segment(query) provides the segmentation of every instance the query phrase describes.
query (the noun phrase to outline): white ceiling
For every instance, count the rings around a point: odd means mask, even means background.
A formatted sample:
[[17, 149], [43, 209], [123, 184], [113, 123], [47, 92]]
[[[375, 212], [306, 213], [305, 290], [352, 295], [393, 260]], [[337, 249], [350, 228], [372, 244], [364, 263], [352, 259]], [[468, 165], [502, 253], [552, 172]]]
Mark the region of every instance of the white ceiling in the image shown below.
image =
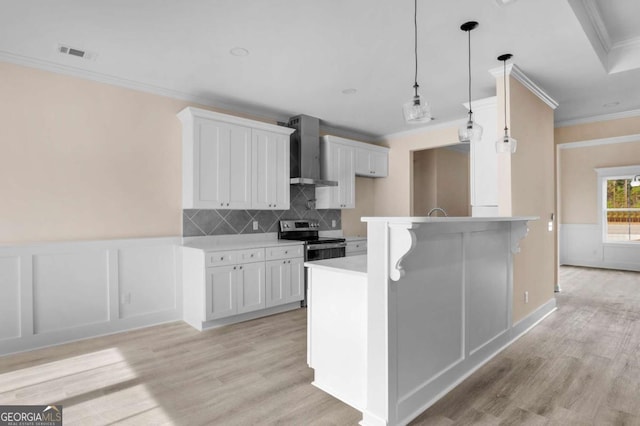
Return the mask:
[[[412, 96], [413, 72], [413, 0], [192, 0], [188, 1], [170, 0], [68, 0], [44, 1], [0, 0], [0, 60], [21, 63], [160, 93], [278, 119], [302, 113], [320, 117], [325, 125], [352, 131], [373, 138], [414, 128], [403, 123], [401, 105]], [[423, 95], [431, 102], [434, 124], [464, 118], [467, 85], [466, 36], [458, 27], [468, 19], [481, 23], [472, 33], [473, 98], [481, 98], [495, 95], [495, 81], [488, 71], [501, 65], [495, 58], [506, 51], [514, 54], [513, 62], [559, 103], [556, 122], [640, 109], [640, 31], [635, 21], [640, 14], [639, 0], [517, 0], [504, 5], [498, 0], [418, 0], [419, 81]], [[59, 42], [95, 53], [93, 61], [62, 55], [56, 51]], [[229, 51], [236, 46], [250, 51], [247, 57], [230, 56]], [[344, 95], [342, 89], [357, 88], [357, 94]]]

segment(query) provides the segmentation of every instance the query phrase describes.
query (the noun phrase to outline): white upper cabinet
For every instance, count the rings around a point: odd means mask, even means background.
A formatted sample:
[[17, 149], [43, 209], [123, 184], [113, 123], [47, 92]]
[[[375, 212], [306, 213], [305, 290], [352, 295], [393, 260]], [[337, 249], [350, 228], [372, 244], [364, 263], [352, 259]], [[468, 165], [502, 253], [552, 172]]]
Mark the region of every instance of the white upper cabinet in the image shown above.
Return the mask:
[[325, 180], [337, 181], [339, 186], [331, 187], [316, 187], [316, 208], [321, 209], [328, 209], [333, 208], [338, 209], [351, 208], [355, 208], [355, 151], [354, 147], [347, 143], [342, 142], [348, 140], [332, 136], [323, 136], [321, 139], [320, 149], [321, 165], [321, 178]]
[[356, 175], [368, 177], [386, 177], [388, 174], [388, 148], [375, 146], [370, 144], [360, 144], [356, 149], [356, 166], [355, 171]]
[[290, 136], [266, 131], [254, 130], [252, 138], [252, 168], [253, 172], [252, 203], [252, 208], [263, 210], [275, 209], [284, 210], [288, 209], [290, 204], [290, 193], [289, 172], [290, 168], [289, 141]]
[[183, 126], [183, 208], [224, 209], [280, 209], [285, 210], [289, 208], [289, 135], [295, 130], [288, 128], [195, 108], [187, 107], [178, 114]]

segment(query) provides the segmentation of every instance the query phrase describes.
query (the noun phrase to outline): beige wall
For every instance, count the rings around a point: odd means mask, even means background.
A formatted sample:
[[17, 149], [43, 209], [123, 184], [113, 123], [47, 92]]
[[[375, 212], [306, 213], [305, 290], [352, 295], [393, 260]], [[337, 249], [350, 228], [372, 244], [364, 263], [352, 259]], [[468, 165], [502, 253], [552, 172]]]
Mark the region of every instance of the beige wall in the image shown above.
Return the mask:
[[441, 148], [413, 151], [413, 216], [424, 216], [433, 208], [438, 207], [443, 208], [449, 216], [468, 216], [470, 205], [469, 182], [469, 154], [445, 148]]
[[437, 206], [437, 165], [436, 161], [437, 157], [437, 149], [428, 149], [426, 150], [414, 151], [412, 164], [413, 170], [413, 201], [412, 216], [424, 216], [432, 208]]
[[607, 121], [603, 121], [556, 128], [554, 134], [556, 144], [560, 144], [570, 142], [574, 142], [615, 137], [636, 134], [640, 134], [640, 117], [631, 117], [627, 118]]
[[16, 65], [0, 62], [0, 115], [3, 119], [0, 128], [0, 197], [2, 204], [0, 219], [0, 243], [16, 243], [46, 241], [125, 238], [181, 235], [181, 125], [175, 114], [187, 106], [187, 102]]
[[[518, 321], [552, 298], [556, 281], [557, 267], [557, 256], [556, 231], [548, 232], [547, 225], [550, 215], [556, 211], [554, 123], [553, 110], [516, 80], [509, 78], [510, 127], [513, 137], [519, 141], [516, 154], [511, 157], [511, 185], [512, 215], [517, 216], [540, 216], [539, 220], [529, 222], [529, 233], [521, 242], [521, 252], [515, 256], [514, 265], [513, 321]], [[524, 291], [529, 292], [529, 304], [524, 304]]]
[[469, 154], [445, 148], [440, 148], [436, 150], [437, 154], [437, 206], [445, 209], [449, 216], [470, 216], [470, 209], [469, 172], [470, 174]]
[[560, 191], [561, 223], [582, 224], [597, 224], [599, 205], [597, 198], [597, 175], [594, 169], [602, 167], [612, 167], [636, 165], [640, 164], [640, 137], [638, 142], [605, 145], [559, 150], [560, 164]]
[[[559, 178], [560, 222], [570, 224], [598, 224], [597, 177], [594, 168], [636, 165], [640, 164], [640, 137], [638, 142], [634, 142], [565, 149], [559, 149]], [[555, 140], [558, 145], [569, 143], [631, 135], [640, 134], [640, 117], [629, 118], [591, 123], [565, 127], [555, 129]]]
[[457, 143], [457, 127], [444, 127], [431, 129], [427, 128], [422, 132], [391, 137], [384, 140], [383, 145], [390, 147], [389, 156], [389, 174], [387, 178], [376, 179], [374, 183], [375, 201], [374, 212], [376, 216], [410, 216], [412, 211], [412, 178], [413, 171], [412, 152], [425, 149], [438, 147]]

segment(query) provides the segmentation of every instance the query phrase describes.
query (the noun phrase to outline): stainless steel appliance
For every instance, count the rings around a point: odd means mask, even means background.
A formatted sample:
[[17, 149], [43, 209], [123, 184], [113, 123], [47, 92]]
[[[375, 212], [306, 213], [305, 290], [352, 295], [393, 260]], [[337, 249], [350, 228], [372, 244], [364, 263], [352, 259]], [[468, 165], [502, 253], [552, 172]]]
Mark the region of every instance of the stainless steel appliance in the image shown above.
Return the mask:
[[322, 180], [320, 169], [320, 144], [319, 125], [320, 119], [305, 115], [299, 115], [289, 119], [287, 126], [297, 130], [290, 136], [290, 183], [297, 185], [334, 186], [339, 184], [334, 181]]
[[[279, 239], [302, 241], [304, 242], [304, 257], [305, 261], [310, 261], [328, 259], [341, 257], [345, 257], [346, 247], [346, 241], [344, 238], [324, 237], [319, 237], [319, 222], [311, 220], [280, 220], [278, 235]], [[305, 297], [302, 306], [307, 306], [307, 277], [305, 272]]]

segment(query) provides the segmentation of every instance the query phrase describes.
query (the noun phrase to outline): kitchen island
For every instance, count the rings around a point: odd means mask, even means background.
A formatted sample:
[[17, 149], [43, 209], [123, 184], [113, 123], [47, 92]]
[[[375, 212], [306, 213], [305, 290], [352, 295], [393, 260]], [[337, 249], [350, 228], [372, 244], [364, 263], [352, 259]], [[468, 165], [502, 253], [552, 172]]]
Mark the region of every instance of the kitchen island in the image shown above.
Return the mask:
[[368, 225], [368, 255], [307, 263], [310, 295], [308, 315], [308, 364], [315, 370], [314, 385], [363, 412], [362, 425], [396, 425], [408, 423], [556, 307], [555, 303], [547, 304], [544, 313], [513, 325], [511, 313], [513, 285], [512, 256], [519, 251], [519, 241], [527, 235], [527, 221], [538, 219], [533, 217], [459, 218], [394, 217], [385, 218], [362, 218]]

